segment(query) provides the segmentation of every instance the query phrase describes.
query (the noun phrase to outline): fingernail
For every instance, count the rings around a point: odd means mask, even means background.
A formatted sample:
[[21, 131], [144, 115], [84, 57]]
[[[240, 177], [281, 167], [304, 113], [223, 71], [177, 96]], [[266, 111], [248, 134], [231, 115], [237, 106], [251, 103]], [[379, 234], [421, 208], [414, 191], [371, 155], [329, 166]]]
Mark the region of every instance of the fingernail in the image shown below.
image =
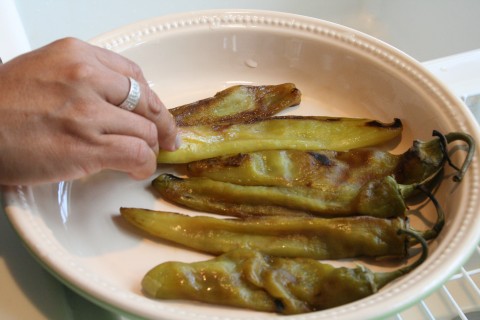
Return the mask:
[[177, 135], [175, 139], [175, 150], [179, 149], [181, 146], [183, 141], [182, 140], [182, 139], [180, 135]]

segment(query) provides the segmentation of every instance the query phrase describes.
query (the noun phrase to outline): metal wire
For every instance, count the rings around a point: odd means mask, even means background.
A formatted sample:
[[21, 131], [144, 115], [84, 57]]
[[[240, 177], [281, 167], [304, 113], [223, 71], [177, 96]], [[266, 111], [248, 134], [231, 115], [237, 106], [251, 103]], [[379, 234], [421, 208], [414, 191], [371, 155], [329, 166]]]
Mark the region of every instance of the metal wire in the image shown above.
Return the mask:
[[480, 311], [480, 246], [477, 246], [475, 251], [467, 263], [459, 269], [457, 273], [452, 276], [448, 282], [444, 284], [441, 288], [411, 308], [401, 312], [390, 319], [417, 320], [459, 320], [473, 320], [468, 316], [475, 312]]
[[430, 320], [434, 320], [435, 318], [431, 311], [424, 300], [423, 299], [420, 303], [420, 304], [423, 308], [423, 311], [425, 311], [426, 315]]

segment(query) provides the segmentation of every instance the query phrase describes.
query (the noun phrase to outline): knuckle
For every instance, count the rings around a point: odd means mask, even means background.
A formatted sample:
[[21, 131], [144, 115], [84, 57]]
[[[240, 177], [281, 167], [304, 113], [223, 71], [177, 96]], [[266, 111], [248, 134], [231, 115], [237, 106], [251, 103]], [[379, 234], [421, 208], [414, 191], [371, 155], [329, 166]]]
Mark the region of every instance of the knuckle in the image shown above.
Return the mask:
[[177, 128], [175, 122], [176, 121], [168, 121], [166, 125], [165, 124], [164, 129], [163, 131], [165, 132], [164, 135], [169, 138], [176, 137], [177, 133]]
[[150, 147], [150, 149], [154, 148], [157, 146], [158, 142], [158, 129], [155, 123], [151, 121], [146, 119], [142, 119], [137, 128], [138, 132], [137, 133], [137, 137], [139, 138]]
[[152, 115], [156, 117], [162, 115], [163, 107], [162, 103], [158, 97], [152, 90], [148, 89], [146, 91], [145, 89], [146, 100], [149, 110], [152, 114]]
[[142, 70], [139, 65], [134, 62], [130, 61], [130, 71], [133, 76], [138, 80], [141, 78], [143, 78], [143, 74]]
[[146, 127], [146, 140], [149, 145], [155, 145], [157, 142], [158, 132], [157, 127], [153, 122], [149, 122], [149, 123]]
[[54, 42], [53, 45], [60, 47], [61, 49], [70, 51], [71, 50], [76, 50], [83, 45], [83, 42], [80, 40], [76, 38], [72, 37], [65, 37]]
[[84, 163], [79, 164], [80, 169], [81, 173], [80, 175], [83, 176], [88, 176], [98, 172], [102, 170], [104, 166], [101, 162], [100, 160], [94, 159], [87, 159], [89, 160]]
[[77, 83], [85, 80], [86, 79], [92, 79], [97, 71], [97, 68], [92, 63], [94, 60], [86, 58], [91, 54], [86, 49], [88, 45], [81, 40], [71, 37], [58, 40], [52, 44], [56, 47], [57, 51], [64, 53], [57, 59], [59, 59], [58, 63], [62, 65], [60, 78], [65, 80], [68, 83]]
[[130, 149], [131, 151], [130, 158], [131, 156], [132, 165], [135, 167], [144, 167], [148, 165], [151, 160], [150, 157], [151, 150], [149, 146], [143, 141], [137, 139], [134, 143], [133, 141]]
[[133, 150], [132, 168], [131, 173], [137, 178], [143, 179], [148, 177], [155, 172], [156, 164], [156, 159], [148, 145], [142, 141], [135, 144]]
[[73, 62], [65, 71], [65, 75], [67, 79], [68, 80], [75, 83], [83, 82], [92, 78], [95, 72], [95, 68], [91, 65], [85, 62]]

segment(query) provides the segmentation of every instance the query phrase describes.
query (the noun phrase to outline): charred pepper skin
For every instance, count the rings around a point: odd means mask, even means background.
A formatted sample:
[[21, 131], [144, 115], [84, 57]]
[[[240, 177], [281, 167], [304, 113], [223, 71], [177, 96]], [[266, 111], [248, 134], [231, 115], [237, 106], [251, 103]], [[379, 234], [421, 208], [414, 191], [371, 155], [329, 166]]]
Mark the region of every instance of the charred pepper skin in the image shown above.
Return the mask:
[[300, 104], [301, 100], [301, 91], [292, 83], [283, 83], [285, 84], [259, 86], [239, 85], [233, 86], [219, 92], [215, 96], [177, 107], [169, 110], [174, 117], [178, 126], [189, 126], [203, 124], [202, 125], [224, 123], [242, 123], [255, 121], [259, 119], [270, 117], [290, 107]]
[[[437, 219], [430, 229], [418, 230], [409, 227], [407, 218], [384, 219], [364, 216], [337, 218], [267, 216], [239, 219], [221, 219], [205, 216], [191, 216], [168, 212], [134, 208], [120, 208], [121, 216], [133, 226], [153, 236], [177, 243], [199, 251], [215, 254], [221, 254], [239, 248], [255, 249], [267, 254], [286, 257], [302, 257], [318, 259], [339, 259], [361, 257], [401, 257], [406, 255], [408, 249], [422, 241], [435, 239], [441, 231], [445, 222], [445, 213], [436, 199], [424, 186], [420, 186], [421, 192], [425, 193], [435, 206], [437, 213]], [[404, 234], [416, 234], [408, 242]]]
[[346, 184], [355, 185], [359, 187], [369, 181], [392, 175], [398, 183], [405, 184], [418, 183], [437, 173], [445, 163], [445, 154], [442, 142], [438, 137], [426, 142], [415, 140], [411, 148], [402, 154], [393, 154], [387, 151], [376, 149], [359, 149], [346, 151], [318, 150], [305, 151], [293, 150], [271, 150], [225, 156], [190, 162], [186, 165], [188, 177], [206, 177], [214, 180], [244, 185], [285, 186], [302, 186], [316, 188], [339, 186]]
[[443, 167], [448, 159], [447, 145], [452, 142], [463, 141], [467, 143], [467, 155], [462, 168], [454, 167], [459, 172], [454, 178], [459, 181], [470, 164], [475, 148], [475, 144], [472, 138], [465, 133], [453, 132], [443, 135], [438, 132], [434, 132], [434, 138], [428, 141], [414, 140], [412, 146], [402, 154], [394, 154], [387, 151], [376, 149], [359, 149], [346, 151], [318, 150], [305, 151], [291, 150], [270, 150], [224, 156], [191, 162], [186, 165], [187, 174], [191, 177], [206, 177], [214, 180], [244, 185], [287, 186], [305, 186], [315, 188], [322, 188], [328, 186], [348, 184], [360, 186], [369, 181], [392, 175], [399, 184], [408, 185], [432, 179]]
[[363, 266], [353, 268], [337, 267], [308, 258], [285, 258], [266, 255], [254, 250], [246, 249], [237, 249], [210, 260], [190, 263], [174, 262], [165, 262], [151, 269], [142, 279], [142, 286], [147, 295], [160, 299], [186, 299], [269, 312], [275, 312], [283, 314], [298, 314], [321, 310], [338, 306], [364, 298], [373, 294], [390, 282], [414, 269], [426, 259], [428, 252], [427, 244], [419, 238], [422, 245], [422, 256], [411, 265], [390, 272], [376, 273]]
[[152, 185], [165, 200], [199, 211], [204, 211], [218, 214], [241, 217], [269, 215], [298, 216], [311, 215], [329, 217], [364, 215], [386, 218], [405, 215], [406, 207], [405, 202], [402, 196], [400, 187], [392, 177], [388, 176], [378, 180], [369, 181], [359, 188], [355, 185], [329, 186], [322, 188], [270, 186], [245, 186], [203, 178], [182, 178], [169, 174], [162, 174], [152, 181]]
[[121, 208], [121, 214], [124, 219], [137, 228], [157, 238], [170, 241], [198, 251], [218, 255], [239, 248], [254, 249], [270, 255], [288, 257], [299, 257], [317, 259], [340, 259], [362, 257], [406, 257], [408, 243], [406, 235], [398, 234], [398, 230], [408, 228], [407, 222], [403, 218], [389, 219], [381, 219], [369, 217], [339, 218], [328, 219], [311, 217], [281, 217], [277, 216], [245, 219], [220, 219], [203, 216], [189, 216], [176, 213], [130, 208]]
[[403, 215], [407, 208], [407, 200], [413, 195], [418, 194], [418, 187], [422, 185], [434, 186], [434, 178], [441, 172], [448, 157], [447, 144], [458, 140], [467, 142], [468, 152], [464, 163], [456, 176], [462, 175], [469, 166], [475, 147], [473, 140], [467, 134], [453, 132], [444, 136], [437, 133], [435, 138], [425, 142], [415, 139], [412, 147], [401, 155], [395, 155], [385, 151], [364, 149], [341, 152], [326, 150], [319, 151], [273, 150], [222, 157], [193, 162], [187, 165], [187, 174], [191, 177], [183, 179], [167, 174], [157, 177], [153, 182], [154, 187], [164, 199], [195, 210], [240, 217], [259, 215], [307, 215], [330, 216], [365, 215], [388, 218]]
[[233, 154], [263, 150], [278, 150], [282, 149], [309, 150], [326, 149], [340, 151], [377, 145], [390, 141], [400, 136], [403, 128], [400, 120], [396, 119], [391, 123], [383, 123], [368, 119], [342, 118], [307, 116], [277, 116], [246, 123], [224, 123], [209, 125], [202, 125], [179, 127], [178, 134], [182, 141], [181, 147], [174, 152], [160, 150], [157, 156], [157, 162], [170, 164], [183, 163], [229, 154]]
[[[411, 271], [425, 260], [428, 252], [424, 238], [434, 239], [444, 226], [444, 214], [435, 198], [423, 185], [439, 172], [445, 161], [457, 170], [453, 180], [460, 181], [472, 160], [474, 141], [463, 133], [452, 133], [445, 136], [437, 134], [439, 140], [423, 148], [423, 142], [415, 141], [411, 150], [401, 157], [385, 156], [389, 164], [368, 173], [358, 171], [359, 158], [354, 167], [351, 162], [344, 180], [338, 178], [342, 172], [329, 176], [335, 188], [313, 176], [315, 172], [294, 168], [304, 172], [304, 177], [299, 178], [287, 171], [288, 179], [268, 177], [275, 182], [255, 182], [256, 177], [236, 173], [249, 181], [224, 181], [201, 173], [196, 176], [212, 178], [213, 184], [196, 194], [187, 180], [170, 175], [163, 175], [154, 180], [154, 186], [165, 192], [164, 196], [190, 208], [238, 216], [244, 219], [218, 219], [200, 216], [192, 217], [171, 213], [128, 208], [121, 208], [122, 216], [134, 225], [154, 235], [206, 252], [221, 255], [215, 259], [188, 264], [179, 262], [166, 262], [154, 268], [143, 278], [142, 285], [146, 294], [161, 299], [186, 299], [285, 314], [296, 314], [330, 308], [363, 298], [374, 293], [391, 281]], [[401, 121], [396, 119], [390, 124], [362, 119], [290, 116], [264, 119], [276, 113], [300, 102], [300, 93], [292, 83], [274, 87], [270, 86], [256, 87], [238, 86], [227, 89], [210, 98], [171, 110], [179, 126], [184, 145], [178, 152], [160, 152], [157, 159], [159, 163], [184, 163], [222, 155], [241, 154], [229, 162], [239, 164], [251, 151], [268, 150], [308, 153], [310, 158], [326, 167], [332, 167], [340, 154], [346, 155], [346, 151], [379, 144], [399, 136], [401, 132]], [[423, 246], [422, 255], [414, 264], [391, 272], [375, 273], [361, 266], [354, 268], [335, 268], [312, 259], [337, 259], [367, 256], [385, 256], [406, 257], [409, 248], [419, 243]], [[437, 208], [438, 217], [433, 229], [421, 232], [408, 228], [403, 200], [418, 190], [425, 192]], [[328, 189], [330, 194], [342, 193], [336, 202], [327, 197], [320, 200], [333, 203], [334, 216], [347, 214], [338, 208], [346, 205], [345, 199], [349, 199], [350, 212], [368, 212], [379, 217], [396, 217], [387, 219], [365, 216], [325, 219], [311, 216], [315, 206], [310, 202], [301, 200], [315, 194], [311, 189]], [[234, 193], [217, 195], [218, 182], [214, 181], [257, 187], [276, 187], [277, 195], [271, 193], [267, 206], [260, 199], [252, 205], [244, 201], [233, 203], [228, 199], [243, 194], [244, 200], [257, 197], [264, 190], [254, 189], [255, 193], [247, 193], [233, 187]], [[446, 145], [453, 140], [462, 140], [469, 144], [469, 154], [461, 168], [455, 166], [447, 155]], [[376, 190], [382, 190], [387, 195], [394, 194], [398, 203], [382, 195], [383, 205], [373, 199]], [[356, 197], [351, 195], [366, 186], [368, 191]], [[320, 133], [322, 139], [308, 136], [308, 132]], [[290, 200], [285, 203], [272, 201], [286, 196]], [[250, 218], [254, 212], [271, 216]], [[353, 121], [364, 121], [359, 127], [352, 126]], [[394, 192], [379, 188], [391, 185]], [[212, 183], [205, 178], [200, 186]], [[291, 194], [284, 192], [283, 188], [294, 190]], [[380, 211], [394, 214], [379, 214]], [[319, 149], [332, 149], [324, 152]]]

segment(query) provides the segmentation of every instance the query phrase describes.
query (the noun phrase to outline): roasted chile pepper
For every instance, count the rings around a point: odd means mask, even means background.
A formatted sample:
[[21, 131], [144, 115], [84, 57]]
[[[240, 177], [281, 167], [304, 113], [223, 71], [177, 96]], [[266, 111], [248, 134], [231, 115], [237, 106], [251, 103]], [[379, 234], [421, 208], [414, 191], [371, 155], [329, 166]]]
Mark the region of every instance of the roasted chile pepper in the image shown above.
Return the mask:
[[[126, 208], [121, 208], [122, 216], [136, 226], [164, 239], [180, 243], [199, 250], [223, 255], [212, 260], [188, 264], [176, 262], [166, 262], [151, 270], [143, 279], [142, 285], [146, 293], [157, 298], [172, 299], [188, 299], [286, 314], [293, 314], [329, 308], [360, 299], [377, 291], [390, 281], [412, 270], [426, 259], [428, 247], [420, 234], [429, 239], [436, 237], [443, 226], [443, 212], [439, 211], [439, 218], [432, 229], [421, 232], [409, 229], [403, 213], [405, 209], [404, 203], [389, 208], [402, 213], [402, 217], [383, 219], [365, 216], [325, 219], [309, 216], [291, 207], [280, 207], [259, 203], [258, 208], [275, 215], [275, 211], [299, 216], [286, 217], [272, 216], [238, 219], [218, 219], [207, 217], [190, 217], [172, 213]], [[446, 159], [458, 172], [453, 179], [460, 181], [472, 157], [465, 161], [462, 168], [457, 168], [445, 154], [438, 151], [453, 139], [466, 141], [469, 145], [469, 156], [473, 154], [474, 142], [465, 135], [458, 133], [438, 137], [441, 142], [420, 142], [417, 149], [400, 156], [387, 155], [375, 162], [377, 171], [367, 173], [360, 170], [360, 154], [365, 157], [364, 150], [358, 150], [356, 162], [348, 160], [347, 150], [378, 144], [398, 136], [401, 132], [401, 122], [397, 119], [390, 126], [372, 120], [364, 125], [387, 128], [388, 137], [380, 138], [383, 130], [368, 132], [343, 123], [337, 128], [326, 126], [320, 134], [325, 141], [313, 142], [317, 137], [305, 137], [306, 131], [319, 133], [316, 125], [308, 122], [314, 119], [326, 122], [363, 120], [319, 117], [279, 117], [263, 120], [255, 115], [257, 111], [248, 111], [252, 106], [259, 107], [253, 100], [256, 94], [238, 86], [216, 96], [172, 111], [180, 126], [192, 126], [179, 129], [185, 144], [181, 152], [159, 153], [158, 163], [181, 163], [223, 155], [243, 153], [227, 161], [240, 163], [245, 160], [246, 153], [261, 150], [278, 150], [290, 148], [295, 150], [271, 152], [306, 154], [324, 166], [334, 158], [338, 172], [329, 174], [330, 180], [339, 184], [371, 184], [369, 194], [375, 194], [372, 189], [378, 181], [394, 187], [396, 199], [407, 197], [433, 175]], [[409, 247], [420, 242], [423, 249], [422, 257], [412, 265], [390, 273], [374, 273], [363, 267], [353, 269], [333, 267], [311, 259], [334, 259], [363, 256], [405, 256]], [[276, 182], [255, 181], [252, 185], [292, 187], [322, 188], [322, 184], [296, 161], [291, 161], [296, 170], [310, 175], [299, 178], [286, 169]], [[187, 205], [196, 201], [204, 205], [210, 202], [207, 193], [198, 197], [191, 187], [187, 192], [179, 196]], [[236, 178], [244, 175], [239, 171], [224, 181], [249, 185], [257, 177], [250, 175], [247, 183]], [[221, 200], [213, 205], [223, 214], [230, 214], [229, 207], [237, 206]], [[247, 99], [240, 106], [243, 116], [237, 116], [232, 101], [246, 94]], [[185, 181], [171, 175], [163, 175], [153, 183], [158, 186], [166, 181]], [[337, 192], [351, 195], [351, 189], [342, 185]], [[346, 164], [344, 173], [354, 174], [340, 178], [343, 168], [338, 167], [338, 163]], [[371, 151], [369, 160], [382, 156]], [[245, 203], [241, 203], [238, 212], [245, 212]], [[328, 148], [335, 151], [308, 151]], [[367, 205], [366, 211], [374, 211], [372, 205]], [[280, 111], [275, 105], [270, 114]], [[346, 139], [347, 146], [336, 143]], [[438, 210], [438, 202], [430, 196]], [[366, 141], [354, 141], [359, 136]], [[219, 113], [214, 110], [223, 104]], [[349, 239], [335, 240], [335, 236]], [[289, 259], [283, 257], [305, 257], [309, 257]], [[221, 169], [216, 175], [222, 177]], [[338, 133], [348, 134], [346, 138]], [[305, 122], [291, 120], [300, 119]]]
[[361, 299], [373, 294], [390, 282], [412, 271], [427, 258], [428, 250], [426, 243], [414, 233], [399, 231], [418, 238], [422, 246], [422, 253], [419, 259], [407, 266], [390, 272], [374, 272], [363, 266], [359, 266], [355, 268], [337, 267], [308, 258], [285, 258], [272, 256], [249, 249], [237, 249], [210, 260], [190, 263], [166, 261], [147, 272], [142, 281], [142, 286], [147, 295], [160, 299], [183, 299], [244, 308], [267, 312], [275, 312], [283, 314], [297, 314], [321, 310], [338, 306]]
[[214, 180], [244, 185], [285, 186], [303, 186], [315, 188], [328, 188], [345, 184], [354, 185], [360, 187], [367, 182], [392, 175], [398, 183], [407, 185], [421, 182], [438, 173], [447, 159], [446, 144], [459, 140], [466, 141], [469, 147], [469, 154], [473, 154], [473, 140], [467, 134], [454, 132], [443, 136], [434, 131], [435, 138], [426, 142], [415, 139], [412, 147], [402, 154], [393, 154], [386, 151], [375, 149], [360, 149], [343, 152], [327, 150], [311, 151], [285, 150], [272, 150], [249, 153], [242, 153], [231, 156], [225, 156], [191, 162], [187, 164], [187, 175], [193, 177], [206, 177]]
[[287, 150], [270, 150], [239, 154], [231, 156], [225, 156], [190, 162], [186, 166], [186, 174], [191, 177], [203, 177], [218, 181], [228, 182], [243, 185], [284, 186], [292, 187], [299, 186], [318, 188], [327, 185], [341, 185], [347, 183], [360, 186], [367, 181], [390, 175], [394, 172], [394, 167], [398, 165], [398, 156], [381, 150], [371, 149], [358, 149], [343, 152], [327, 150], [311, 151]]
[[153, 181], [153, 185], [164, 199], [196, 210], [240, 217], [255, 215], [306, 215], [331, 216], [368, 215], [385, 218], [403, 215], [406, 209], [405, 200], [417, 192], [417, 186], [429, 183], [441, 171], [448, 156], [447, 144], [460, 140], [468, 143], [468, 154], [456, 177], [463, 175], [470, 163], [475, 147], [474, 141], [469, 135], [454, 132], [444, 136], [434, 131], [435, 138], [426, 142], [416, 141], [408, 151], [400, 155], [394, 155], [380, 150], [357, 150], [346, 152], [323, 151], [317, 152], [285, 151], [268, 151], [223, 158], [211, 159], [188, 164], [188, 174], [202, 176], [182, 179], [165, 173]]
[[184, 163], [224, 155], [251, 152], [262, 150], [277, 150], [282, 149], [311, 150], [326, 149], [340, 151], [377, 145], [391, 140], [400, 135], [402, 131], [402, 124], [399, 118], [388, 124], [366, 119], [303, 116], [278, 116], [245, 123], [224, 123], [208, 125], [200, 125], [179, 127], [178, 132], [179, 136], [182, 140], [182, 146], [177, 150], [172, 152], [161, 150], [158, 154], [157, 159], [158, 163]]
[[222, 254], [237, 248], [248, 248], [261, 251], [266, 254], [287, 257], [299, 257], [317, 259], [337, 259], [361, 257], [396, 256], [404, 257], [406, 253], [406, 236], [397, 234], [398, 229], [406, 229], [406, 222], [403, 218], [387, 219], [379, 219], [366, 216], [349, 218], [338, 218], [328, 219], [312, 217], [283, 217], [277, 216], [240, 219], [221, 219], [204, 216], [191, 216], [174, 213], [131, 208], [121, 208], [121, 214], [123, 218], [136, 227], [156, 237], [183, 245], [189, 248], [216, 255]]
[[[308, 151], [288, 150], [270, 150], [219, 157], [196, 161], [187, 164], [187, 175], [195, 177], [205, 177], [215, 180], [244, 185], [287, 186], [296, 186], [321, 187], [325, 184], [335, 184], [352, 183], [362, 185], [367, 181], [377, 179], [388, 175], [397, 174], [403, 180], [413, 174], [415, 182], [421, 181], [425, 177], [438, 170], [439, 166], [443, 164], [444, 154], [438, 138], [425, 143], [419, 142], [402, 155], [396, 155], [382, 150], [372, 149], [359, 149], [341, 152], [329, 150]], [[411, 165], [422, 165], [426, 166], [425, 170], [410, 170]], [[395, 179], [401, 184], [402, 180]], [[409, 166], [405, 165], [408, 160]]]
[[363, 257], [405, 257], [409, 247], [415, 244], [410, 242], [408, 237], [397, 231], [402, 230], [409, 230], [418, 234], [428, 240], [435, 238], [443, 227], [444, 214], [442, 209], [434, 199], [434, 204], [438, 212], [437, 220], [430, 230], [419, 231], [409, 228], [406, 218], [381, 219], [368, 216], [341, 218], [295, 217], [270, 216], [239, 219], [221, 219], [205, 216], [190, 216], [176, 213], [133, 208], [120, 208], [121, 216], [133, 226], [153, 236], [179, 244], [195, 250], [217, 255], [241, 248], [258, 250], [269, 255], [285, 257], [299, 257], [317, 259], [339, 259]]
[[248, 122], [272, 116], [290, 107], [297, 105], [301, 102], [301, 92], [291, 82], [278, 85], [257, 86], [241, 85], [233, 86], [219, 92], [212, 97], [174, 108], [169, 110], [174, 117], [178, 126], [189, 126], [203, 124], [201, 125], [224, 123], [231, 123]]
[[[239, 217], [258, 216], [268, 215], [301, 216], [309, 215], [331, 217], [359, 215], [367, 215], [384, 218], [399, 216], [403, 215], [407, 209], [402, 195], [402, 186], [398, 185], [393, 177], [389, 176], [365, 183], [360, 189], [353, 185], [346, 185], [324, 188], [268, 186], [245, 186], [203, 178], [182, 178], [169, 174], [162, 174], [152, 181], [152, 185], [165, 200], [187, 207], [194, 210]], [[415, 189], [410, 186], [404, 186], [405, 192], [408, 194]]]

